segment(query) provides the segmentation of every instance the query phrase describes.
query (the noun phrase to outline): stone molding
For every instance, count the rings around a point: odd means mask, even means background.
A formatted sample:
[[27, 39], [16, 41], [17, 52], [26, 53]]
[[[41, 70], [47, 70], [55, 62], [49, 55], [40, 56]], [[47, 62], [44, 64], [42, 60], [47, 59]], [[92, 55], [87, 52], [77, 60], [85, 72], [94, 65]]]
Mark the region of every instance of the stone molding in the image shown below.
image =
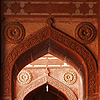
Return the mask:
[[61, 92], [65, 94], [65, 97], [66, 95], [68, 99], [71, 100], [78, 100], [76, 96], [72, 90], [62, 83], [55, 79], [49, 76], [46, 76], [39, 78], [33, 81], [27, 86], [22, 90], [24, 91], [19, 92], [19, 94], [16, 99], [17, 100], [23, 100], [26, 95], [35, 89], [43, 85], [44, 84], [48, 83], [50, 85], [61, 91]]
[[86, 49], [83, 45], [76, 41], [72, 38], [70, 36], [66, 35], [61, 32], [57, 30], [53, 27], [49, 25], [50, 26], [46, 26], [34, 34], [29, 35], [31, 36], [25, 37], [27, 38], [20, 43], [15, 46], [8, 55], [4, 63], [3, 72], [3, 95], [11, 95], [12, 93], [11, 89], [12, 71], [14, 64], [18, 57], [26, 51], [38, 44], [44, 41], [45, 40], [49, 39], [48, 38], [53, 40], [64, 46], [70, 49], [79, 55], [84, 62], [85, 63], [87, 72], [86, 81], [88, 84], [88, 95], [91, 95], [96, 93], [97, 92], [97, 88], [96, 86], [97, 82], [96, 78], [97, 72], [97, 67], [96, 62], [94, 58], [88, 49]]

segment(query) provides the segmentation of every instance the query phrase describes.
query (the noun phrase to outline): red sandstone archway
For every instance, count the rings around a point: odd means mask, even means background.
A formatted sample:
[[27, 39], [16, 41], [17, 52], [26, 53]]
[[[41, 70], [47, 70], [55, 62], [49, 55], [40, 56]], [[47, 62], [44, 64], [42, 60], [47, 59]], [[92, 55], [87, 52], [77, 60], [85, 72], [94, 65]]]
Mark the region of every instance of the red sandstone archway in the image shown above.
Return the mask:
[[[51, 26], [46, 26], [37, 32], [33, 35], [28, 36], [28, 37], [12, 49], [12, 50], [8, 55], [4, 63], [3, 74], [3, 93], [4, 97], [6, 95], [11, 98], [12, 96], [12, 83], [13, 85], [12, 78], [12, 72], [14, 64], [17, 64], [18, 66], [18, 60], [20, 66], [20, 60], [18, 59], [25, 60], [27, 57], [27, 62], [22, 63], [21, 67], [19, 67], [17, 66], [19, 70], [27, 64], [45, 54], [50, 53], [56, 56], [61, 59], [64, 59], [65, 55], [66, 54], [70, 54], [69, 57], [70, 58], [73, 60], [75, 59], [78, 64], [82, 64], [83, 61], [84, 63], [82, 67], [83, 72], [85, 77], [85, 83], [86, 87], [85, 88], [85, 92], [88, 99], [89, 95], [91, 97], [92, 95], [96, 95], [98, 86], [97, 88], [96, 86], [97, 82], [97, 71], [96, 62], [94, 58], [90, 52], [81, 44], [70, 37], [59, 31], [55, 29]], [[60, 51], [59, 49], [60, 46]], [[65, 52], [60, 52], [63, 51]]]

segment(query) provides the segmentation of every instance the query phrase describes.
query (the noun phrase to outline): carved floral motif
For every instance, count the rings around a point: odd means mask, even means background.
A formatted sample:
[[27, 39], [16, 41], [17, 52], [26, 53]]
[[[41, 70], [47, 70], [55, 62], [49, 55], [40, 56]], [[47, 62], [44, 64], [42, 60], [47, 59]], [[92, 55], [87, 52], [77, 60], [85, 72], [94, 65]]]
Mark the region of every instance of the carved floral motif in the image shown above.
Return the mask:
[[6, 26], [5, 24], [4, 33], [6, 40], [12, 43], [18, 43], [22, 41], [24, 39], [25, 35], [25, 30], [22, 24], [21, 24], [17, 22], [10, 22], [12, 23], [8, 23]]
[[66, 82], [66, 84], [71, 85], [75, 83], [76, 81], [76, 77], [77, 79], [76, 73], [72, 71], [67, 71], [64, 75], [64, 79]]
[[89, 22], [83, 22], [81, 23], [77, 26], [75, 31], [76, 35], [76, 37], [80, 42], [85, 43], [91, 43], [95, 38], [97, 33], [96, 30], [95, 26]]
[[23, 70], [20, 72], [19, 73], [17, 77], [17, 81], [18, 79], [19, 83], [23, 84], [27, 84], [31, 82], [32, 77], [30, 72], [25, 70]]

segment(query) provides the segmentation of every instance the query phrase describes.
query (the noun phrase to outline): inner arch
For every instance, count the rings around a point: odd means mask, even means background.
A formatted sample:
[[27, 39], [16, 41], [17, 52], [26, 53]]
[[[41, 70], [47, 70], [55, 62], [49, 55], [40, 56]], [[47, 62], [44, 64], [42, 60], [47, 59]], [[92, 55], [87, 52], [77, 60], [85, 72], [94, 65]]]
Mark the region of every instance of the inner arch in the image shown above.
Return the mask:
[[[54, 55], [55, 57], [59, 58], [64, 61], [65, 58], [69, 60], [70, 64], [74, 66], [77, 71], [78, 71], [78, 69], [82, 70], [79, 65], [81, 65], [81, 61], [82, 62], [80, 58], [78, 58], [78, 55], [74, 55], [73, 51], [72, 53], [67, 47], [67, 49], [64, 47], [53, 41], [53, 40], [48, 39], [46, 40], [30, 49], [24, 53], [17, 59], [13, 68], [13, 76], [14, 78], [14, 75], [16, 80], [16, 76], [23, 67], [25, 67], [25, 66], [33, 61], [33, 62], [37, 59], [44, 55], [49, 53], [50, 54]], [[16, 71], [16, 67], [17, 69], [19, 71]], [[84, 89], [84, 94], [85, 92], [85, 87]]]
[[[16, 82], [16, 86], [14, 87], [17, 87], [13, 90], [16, 90], [17, 88], [22, 87], [21, 91], [21, 88], [19, 89], [20, 91], [15, 95], [22, 94], [19, 92], [22, 91], [25, 91], [24, 89], [29, 89], [29, 90], [25, 90], [29, 92], [30, 88], [31, 88], [35, 85], [37, 84], [41, 84], [41, 81], [49, 83], [48, 82], [54, 79], [54, 83], [55, 82], [57, 83], [56, 85], [58, 84], [58, 88], [60, 92], [59, 86], [62, 87], [62, 86], [59, 85], [59, 81], [61, 84], [62, 82], [64, 87], [65, 84], [64, 90], [67, 86], [73, 91], [75, 92], [73, 93], [77, 94], [78, 99], [79, 98], [81, 98], [81, 100], [84, 100], [82, 99], [83, 97], [83, 89], [82, 85], [83, 83], [81, 82], [82, 80], [81, 76], [79, 74], [75, 69], [68, 61], [68, 59], [61, 60], [58, 58], [50, 54], [47, 54], [43, 56], [32, 62], [24, 67], [21, 71], [24, 71], [25, 70], [31, 73], [32, 79], [30, 83], [29, 81], [28, 84], [24, 84], [24, 82], [27, 83], [27, 82], [23, 81], [24, 79], [27, 80], [26, 78], [27, 78], [26, 76], [22, 75], [21, 81], [19, 78], [20, 72], [19, 73], [17, 78], [18, 78]], [[64, 78], [66, 73], [68, 72], [71, 72], [75, 74], [72, 74], [68, 73], [68, 76], [66, 77], [69, 81], [71, 79], [72, 81], [70, 81], [69, 82]], [[45, 79], [41, 80], [41, 77], [45, 77], [44, 76], [48, 76], [52, 79], [50, 79], [47, 77], [47, 80], [44, 81], [44, 80]], [[37, 96], [33, 97], [31, 95], [31, 99], [36, 97]], [[73, 75], [77, 76], [78, 77], [73, 77]], [[52, 91], [50, 92], [50, 94], [54, 92]], [[41, 87], [40, 85], [39, 87], [35, 87], [37, 88]], [[28, 95], [29, 93], [28, 94], [26, 93], [26, 95], [24, 96]], [[57, 82], [55, 80], [59, 80]], [[73, 81], [74, 79], [76, 80], [74, 81]], [[43, 91], [45, 89], [44, 87]], [[68, 91], [68, 89], [65, 90]], [[32, 94], [34, 94], [33, 91]], [[41, 95], [41, 94], [42, 93], [38, 94]], [[81, 96], [78, 95], [81, 94]], [[50, 87], [52, 84], [51, 82], [51, 84]], [[32, 92], [34, 89], [33, 87], [33, 89]], [[20, 100], [19, 98], [18, 100]], [[39, 80], [39, 83], [38, 82]], [[76, 87], [77, 86], [79, 87]]]
[[25, 96], [24, 100], [40, 100], [38, 99], [43, 100], [68, 100], [68, 98], [60, 91], [48, 84], [48, 86], [49, 90], [50, 91], [46, 92], [46, 86], [47, 84], [45, 84], [41, 86], [40, 87], [35, 89], [36, 90], [31, 91], [30, 93]]

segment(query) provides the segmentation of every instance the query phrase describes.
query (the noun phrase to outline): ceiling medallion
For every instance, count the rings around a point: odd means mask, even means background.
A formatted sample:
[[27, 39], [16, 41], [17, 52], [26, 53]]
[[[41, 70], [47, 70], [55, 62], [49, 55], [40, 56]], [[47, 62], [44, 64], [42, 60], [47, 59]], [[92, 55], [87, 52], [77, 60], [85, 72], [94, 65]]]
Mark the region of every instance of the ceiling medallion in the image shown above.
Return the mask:
[[77, 76], [75, 72], [71, 71], [67, 71], [64, 75], [64, 79], [68, 85], [71, 85], [75, 83], [77, 78]]
[[17, 77], [18, 82], [22, 84], [29, 84], [31, 82], [32, 76], [30, 72], [25, 70], [21, 70], [23, 71], [20, 71]]
[[6, 40], [11, 43], [18, 43], [22, 41], [24, 39], [25, 35], [25, 30], [22, 24], [21, 24], [17, 22], [11, 22], [6, 25], [5, 26], [4, 31], [4, 35]]
[[95, 27], [92, 23], [88, 22], [80, 22], [82, 23], [78, 24], [75, 31], [76, 37], [81, 43], [83, 43], [87, 44], [92, 42], [95, 38], [97, 34], [96, 28]]

